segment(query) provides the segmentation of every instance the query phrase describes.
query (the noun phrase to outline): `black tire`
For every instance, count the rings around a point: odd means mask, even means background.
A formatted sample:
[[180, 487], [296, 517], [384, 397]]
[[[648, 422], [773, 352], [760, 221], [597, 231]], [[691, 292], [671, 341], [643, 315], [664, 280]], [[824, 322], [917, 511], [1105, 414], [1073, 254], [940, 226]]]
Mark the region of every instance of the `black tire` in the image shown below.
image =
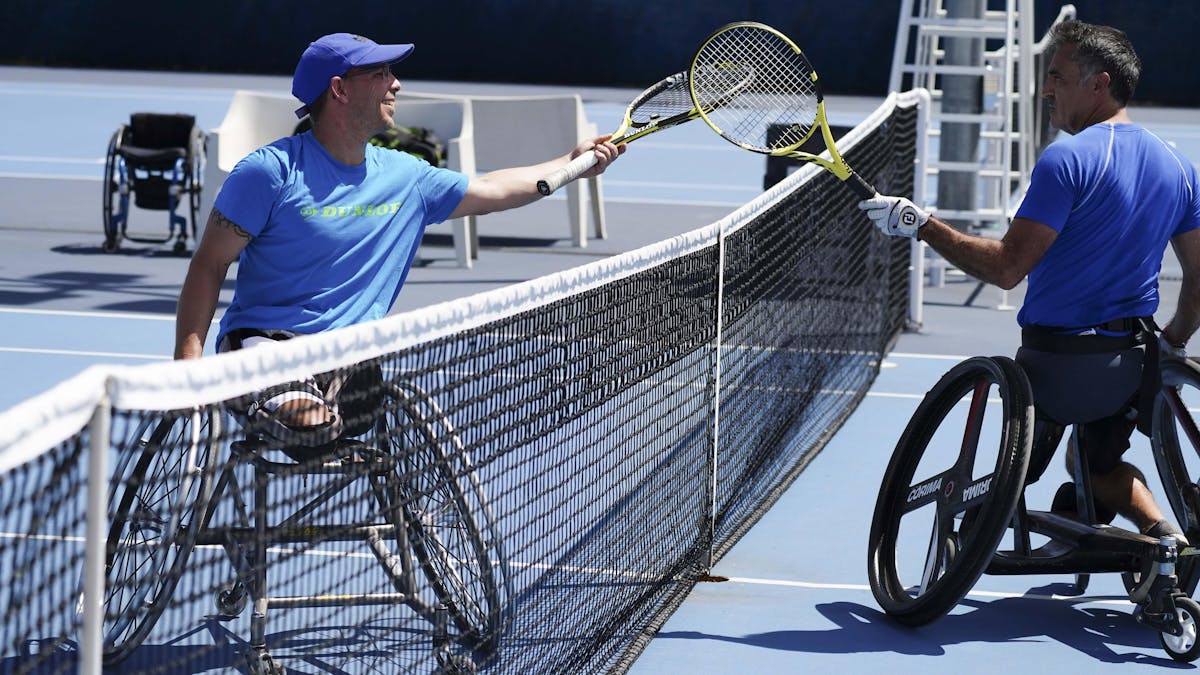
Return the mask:
[[103, 250], [108, 253], [114, 252], [119, 248], [120, 234], [114, 221], [113, 206], [114, 198], [120, 188], [119, 181], [117, 177], [117, 162], [121, 160], [118, 151], [121, 145], [125, 127], [121, 126], [111, 137], [106, 156], [103, 183], [102, 210], [102, 221], [104, 237]]
[[[1193, 545], [1200, 544], [1200, 489], [1195, 481], [1200, 475], [1200, 426], [1197, 422], [1195, 411], [1200, 408], [1200, 366], [1189, 360], [1168, 359], [1162, 365], [1163, 390], [1156, 401], [1153, 416], [1152, 447], [1164, 493], [1178, 524]], [[1194, 556], [1180, 557], [1176, 570], [1181, 589], [1190, 596], [1195, 592], [1199, 570]]]
[[106, 665], [116, 664], [128, 657], [147, 637], [169, 602], [183, 573], [213, 487], [212, 477], [217, 453], [212, 442], [217, 432], [208, 415], [200, 412], [167, 418], [156, 423], [145, 421], [118, 460], [110, 500], [110, 528], [107, 541], [103, 636], [103, 660]]
[[397, 459], [409, 543], [439, 602], [448, 608], [450, 618], [459, 631], [456, 641], [469, 649], [488, 654], [495, 652], [506, 625], [506, 602], [511, 596], [511, 580], [487, 500], [472, 463], [456, 432], [431, 398], [417, 387], [406, 383], [395, 391], [396, 406], [390, 406], [384, 417], [391, 451]]
[[189, 165], [188, 198], [190, 221], [190, 235], [193, 242], [193, 246], [198, 245], [198, 221], [201, 216], [200, 210], [204, 173], [207, 161], [206, 152], [206, 134], [198, 127], [193, 127], [189, 149]]
[[1182, 634], [1177, 636], [1166, 633], [1160, 633], [1160, 643], [1165, 651], [1176, 661], [1191, 663], [1200, 657], [1200, 640], [1198, 640], [1198, 628], [1200, 628], [1200, 604], [1190, 598], [1179, 596], [1175, 597], [1176, 615], [1181, 625]]
[[[868, 550], [868, 575], [874, 596], [886, 613], [905, 625], [924, 625], [944, 615], [965, 596], [985, 569], [1009, 525], [1021, 493], [1029, 460], [1034, 418], [1032, 396], [1027, 378], [1012, 359], [975, 357], [955, 366], [930, 390], [914, 414], [897, 445], [883, 479], [873, 517]], [[997, 394], [1003, 403], [999, 417], [984, 430], [986, 400]], [[995, 439], [996, 456], [990, 455], [990, 444], [978, 453], [982, 431]], [[916, 533], [925, 541], [916, 541], [918, 556], [911, 556]], [[910, 565], [907, 559], [925, 556], [919, 565]], [[964, 398], [971, 403], [965, 411], [958, 405]]]

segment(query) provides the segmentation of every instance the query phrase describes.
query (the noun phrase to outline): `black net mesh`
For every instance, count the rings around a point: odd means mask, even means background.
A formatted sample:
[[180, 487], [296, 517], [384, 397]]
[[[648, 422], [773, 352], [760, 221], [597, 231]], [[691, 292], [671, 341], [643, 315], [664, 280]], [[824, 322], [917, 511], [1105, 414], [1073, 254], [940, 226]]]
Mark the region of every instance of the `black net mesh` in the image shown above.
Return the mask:
[[[740, 213], [676, 255], [587, 277], [578, 290], [483, 323], [422, 340], [340, 370], [372, 373], [349, 386], [344, 425], [362, 434], [288, 449], [272, 425], [246, 415], [250, 397], [196, 396], [199, 404], [164, 412], [117, 405], [111, 414], [105, 533], [92, 541], [104, 559], [102, 642], [108, 672], [319, 672], [596, 672], [624, 670], [700, 576], [756, 521], [855, 408], [906, 317], [908, 244], [880, 236], [857, 210], [852, 192], [819, 171], [759, 211]], [[86, 430], [0, 475], [0, 568], [11, 582], [0, 586], [5, 614], [0, 672], [72, 672], [79, 667], [82, 620], [88, 454]], [[891, 110], [846, 153], [851, 165], [882, 190], [911, 196], [917, 109], [903, 106]], [[345, 341], [333, 334], [293, 341], [319, 362]], [[557, 276], [532, 294], [563, 285]]]

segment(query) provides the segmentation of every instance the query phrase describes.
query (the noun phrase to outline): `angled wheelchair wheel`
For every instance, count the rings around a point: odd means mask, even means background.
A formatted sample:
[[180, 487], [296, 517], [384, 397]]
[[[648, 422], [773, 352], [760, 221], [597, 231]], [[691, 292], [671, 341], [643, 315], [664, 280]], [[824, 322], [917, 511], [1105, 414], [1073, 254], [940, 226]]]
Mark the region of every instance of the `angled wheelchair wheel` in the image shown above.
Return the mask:
[[[1156, 401], [1153, 415], [1152, 448], [1164, 492], [1177, 523], [1193, 545], [1200, 545], [1200, 487], [1196, 484], [1200, 474], [1200, 425], [1197, 420], [1200, 409], [1200, 365], [1190, 360], [1168, 359], [1163, 362], [1161, 372], [1164, 387]], [[1194, 556], [1180, 557], [1177, 568], [1181, 589], [1190, 595], [1195, 592], [1199, 570]]]
[[[963, 598], [982, 574], [1009, 526], [1022, 490], [1029, 459], [1034, 417], [1032, 396], [1026, 376], [1011, 359], [975, 357], [956, 365], [928, 392], [900, 438], [885, 473], [874, 512], [868, 550], [868, 575], [874, 596], [886, 613], [906, 625], [924, 625], [942, 616]], [[998, 397], [1000, 405], [992, 405], [992, 397]]]
[[113, 135], [109, 144], [106, 156], [103, 182], [102, 209], [102, 220], [104, 235], [103, 250], [110, 253], [116, 251], [119, 247], [121, 233], [114, 217], [114, 202], [120, 189], [120, 181], [117, 168], [117, 163], [122, 161], [118, 151], [121, 145], [125, 127], [121, 126]]
[[1174, 660], [1182, 662], [1193, 662], [1200, 656], [1200, 640], [1198, 640], [1198, 628], [1200, 628], [1200, 604], [1190, 598], [1178, 597], [1175, 600], [1175, 612], [1182, 632], [1178, 635], [1173, 635], [1169, 633], [1160, 633], [1160, 643], [1164, 649]]
[[511, 581], [485, 493], [453, 427], [428, 395], [410, 383], [399, 387], [396, 396], [398, 405], [385, 416], [393, 452], [400, 468], [409, 543], [438, 601], [447, 607], [451, 621], [458, 630], [457, 641], [465, 647], [486, 654], [495, 651], [505, 627], [505, 603], [511, 595]]
[[171, 600], [172, 594], [185, 568], [201, 523], [203, 508], [211, 497], [213, 472], [217, 453], [212, 442], [218, 432], [208, 415], [199, 411], [143, 423], [134, 440], [122, 453], [114, 473], [110, 501], [110, 525], [106, 553], [106, 587], [104, 600], [103, 659], [108, 666], [124, 660], [144, 641]]

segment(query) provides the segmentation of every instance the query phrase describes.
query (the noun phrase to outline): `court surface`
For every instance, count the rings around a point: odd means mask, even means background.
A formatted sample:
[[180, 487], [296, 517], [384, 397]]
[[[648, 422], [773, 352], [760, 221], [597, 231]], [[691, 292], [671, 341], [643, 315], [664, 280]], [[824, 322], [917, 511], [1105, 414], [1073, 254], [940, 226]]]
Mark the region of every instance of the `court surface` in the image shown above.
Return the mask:
[[[1193, 668], [1172, 662], [1159, 647], [1157, 635], [1135, 624], [1116, 576], [1094, 576], [1086, 596], [1071, 598], [1069, 577], [984, 577], [956, 611], [923, 629], [905, 629], [886, 619], [871, 596], [866, 579], [866, 539], [879, 482], [893, 445], [921, 397], [948, 368], [968, 355], [1013, 354], [1018, 340], [1014, 312], [998, 304], [1019, 305], [1023, 285], [1004, 299], [996, 288], [987, 288], [967, 307], [975, 283], [954, 279], [944, 287], [926, 289], [923, 328], [902, 336], [865, 401], [778, 503], [712, 570], [730, 581], [700, 584], [632, 666], [632, 673], [880, 672], [1114, 672], [1139, 663], [1144, 673]], [[136, 364], [169, 357], [174, 341], [173, 310], [187, 262], [150, 246], [131, 245], [118, 255], [100, 253], [100, 176], [107, 139], [132, 111], [193, 112], [204, 129], [218, 125], [232, 91], [239, 86], [287, 92], [287, 78], [232, 78], [0, 68], [6, 128], [23, 130], [0, 138], [0, 368], [7, 375], [0, 410], [33, 395], [95, 363]], [[610, 236], [579, 250], [569, 245], [561, 198], [481, 220], [483, 250], [473, 270], [456, 268], [447, 231], [433, 230], [395, 310], [401, 311], [540, 276], [707, 225], [758, 194], [764, 168], [762, 157], [736, 151], [702, 126], [640, 140], [604, 178]], [[1150, 125], [1200, 163], [1200, 116], [1193, 111], [1144, 111]], [[584, 90], [588, 116], [604, 130], [615, 126], [631, 90]], [[94, 214], [94, 228], [24, 226], [31, 209], [52, 207]], [[52, 205], [54, 177], [95, 177], [94, 199]], [[1044, 507], [1065, 474], [1058, 461], [1028, 494], [1032, 508]], [[411, 91], [498, 93], [547, 90], [406, 82]], [[826, 105], [846, 122], [874, 106], [873, 101], [833, 99]], [[32, 176], [45, 176], [46, 194], [13, 193]], [[1132, 449], [1131, 461], [1152, 472], [1147, 446]], [[148, 230], [166, 222], [159, 212], [144, 212]], [[1176, 293], [1169, 283], [1164, 289], [1168, 314]], [[304, 664], [287, 663], [289, 670], [306, 673]], [[221, 301], [227, 304], [233, 287], [227, 283]]]

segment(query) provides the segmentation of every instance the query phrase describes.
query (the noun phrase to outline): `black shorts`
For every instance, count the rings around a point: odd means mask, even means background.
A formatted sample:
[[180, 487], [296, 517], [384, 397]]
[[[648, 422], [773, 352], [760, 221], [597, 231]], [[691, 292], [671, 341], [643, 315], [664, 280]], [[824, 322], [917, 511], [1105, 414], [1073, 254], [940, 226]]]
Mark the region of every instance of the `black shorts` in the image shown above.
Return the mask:
[[[279, 384], [255, 393], [232, 406], [245, 417], [251, 431], [269, 436], [288, 446], [316, 447], [329, 444], [340, 438], [358, 436], [365, 433], [375, 424], [382, 412], [385, 392], [381, 371], [377, 364], [366, 363], [296, 381]], [[285, 425], [275, 419], [274, 412], [282, 403], [291, 400], [310, 400], [315, 404], [327, 406], [332, 421], [326, 425], [299, 428]], [[296, 332], [250, 329], [236, 329], [223, 336], [218, 346], [218, 352], [232, 351], [296, 337]]]
[[[1038, 351], [1025, 347], [1018, 349], [1016, 359], [1028, 376], [1032, 387], [1039, 425], [1079, 425], [1081, 449], [1086, 453], [1091, 473], [1106, 474], [1118, 465], [1124, 452], [1129, 448], [1129, 439], [1135, 426], [1132, 407], [1139, 393], [1145, 352], [1144, 345], [1130, 348], [1092, 354], [1074, 354]], [[1054, 436], [1043, 431], [1034, 437]]]

